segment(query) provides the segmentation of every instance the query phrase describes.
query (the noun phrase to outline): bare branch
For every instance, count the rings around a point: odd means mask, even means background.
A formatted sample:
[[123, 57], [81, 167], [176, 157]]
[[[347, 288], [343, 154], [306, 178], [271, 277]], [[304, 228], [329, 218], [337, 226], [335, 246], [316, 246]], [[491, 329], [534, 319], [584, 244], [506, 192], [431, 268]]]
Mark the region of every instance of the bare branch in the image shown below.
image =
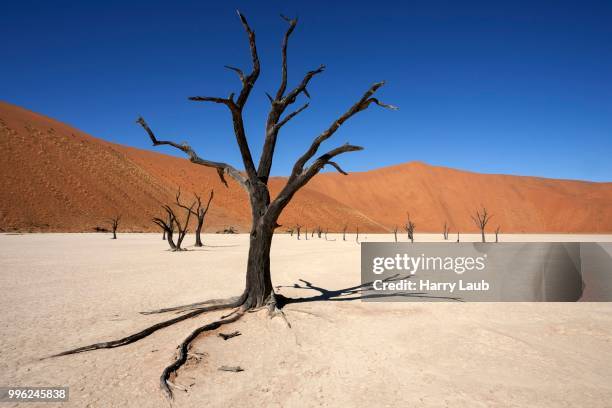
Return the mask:
[[245, 84], [245, 78], [244, 74], [242, 70], [238, 68], [226, 65], [224, 67], [230, 70], [235, 71], [238, 75], [240, 80], [243, 85]]
[[348, 173], [343, 170], [336, 162], [330, 161], [325, 164], [327, 164], [333, 166], [339, 172], [344, 175], [348, 175]]
[[201, 96], [197, 96], [189, 97], [188, 100], [202, 102], [210, 102], [227, 105], [231, 109], [234, 104], [233, 99], [233, 94], [234, 96], [233, 92], [228, 98], [214, 97]]
[[139, 117], [136, 122], [142, 126], [149, 136], [154, 146], [163, 145], [168, 145], [182, 151], [187, 154], [191, 162], [197, 164], [208, 167], [216, 168], [221, 181], [227, 186], [227, 182], [225, 179], [224, 175], [227, 174], [239, 183], [244, 188], [248, 190], [248, 186], [245, 177], [236, 169], [232, 166], [226, 163], [210, 161], [200, 158], [196, 152], [186, 143], [179, 144], [171, 141], [158, 140], [146, 122], [143, 117]]
[[361, 98], [357, 103], [356, 103], [346, 112], [342, 116], [332, 123], [332, 125], [315, 139], [308, 150], [297, 160], [293, 168], [289, 181], [290, 182], [298, 177], [302, 173], [304, 165], [314, 156], [323, 142], [331, 137], [343, 123], [356, 114], [368, 108], [371, 103], [375, 103], [380, 106], [387, 107], [392, 106], [381, 103], [375, 98], [370, 98], [378, 89], [384, 85], [384, 82], [379, 82], [372, 85]]
[[307, 103], [295, 111], [289, 114], [275, 125], [276, 130], [280, 129], [283, 126], [294, 117], [309, 107], [309, 103]]
[[252, 72], [247, 76], [243, 82], [243, 87], [236, 102], [237, 105], [241, 110], [247, 100], [250, 93], [260, 73], [260, 64], [256, 46], [255, 35], [254, 31], [250, 27], [245, 17], [237, 9], [237, 13], [246, 32], [248, 37], [252, 61]]
[[300, 84], [287, 94], [282, 100], [283, 110], [289, 105], [295, 102], [296, 99], [299, 94], [304, 93], [309, 99], [310, 96], [306, 89], [307, 86], [311, 79], [316, 75], [323, 72], [325, 69], [325, 65], [321, 64], [317, 69], [307, 72]]
[[282, 64], [281, 83], [277, 92], [275, 100], [279, 100], [282, 98], [287, 86], [287, 51], [288, 41], [297, 24], [297, 19], [290, 19], [282, 15], [281, 16], [289, 25], [284, 37], [281, 48], [282, 56]]
[[283, 209], [289, 202], [295, 193], [308, 182], [326, 165], [332, 165], [343, 174], [348, 175], [334, 162], [331, 159], [343, 153], [358, 151], [363, 150], [363, 147], [346, 144], [333, 149], [320, 156], [304, 171], [297, 177], [292, 180], [288, 181], [274, 201], [270, 204], [267, 215], [271, 217], [277, 217]]

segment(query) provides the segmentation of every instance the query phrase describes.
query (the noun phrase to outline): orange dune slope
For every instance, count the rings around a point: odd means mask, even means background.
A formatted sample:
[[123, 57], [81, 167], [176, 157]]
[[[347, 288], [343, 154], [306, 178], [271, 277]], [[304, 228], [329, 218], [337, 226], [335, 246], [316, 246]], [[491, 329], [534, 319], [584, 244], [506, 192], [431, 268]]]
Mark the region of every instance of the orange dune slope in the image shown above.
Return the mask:
[[[161, 204], [174, 202], [177, 187], [181, 187], [183, 200], [189, 201], [195, 192], [206, 197], [211, 188], [216, 193], [205, 226], [206, 231], [211, 232], [232, 226], [243, 232], [249, 229], [250, 211], [244, 191], [230, 180], [227, 189], [219, 180], [214, 170], [192, 164], [184, 159], [106, 142], [55, 120], [0, 101], [0, 172], [0, 231], [91, 231], [96, 227], [106, 227], [105, 220], [116, 214], [122, 214], [121, 231], [157, 231], [150, 218], [162, 215]], [[446, 220], [452, 231], [476, 231], [469, 215], [482, 203], [494, 215], [490, 224], [492, 231], [499, 225], [504, 232], [612, 233], [612, 184], [471, 173], [414, 162], [345, 176], [335, 173], [320, 174], [298, 193], [282, 215], [280, 223], [288, 228], [298, 223], [310, 229], [318, 226], [337, 232], [347, 225], [352, 232], [356, 227], [365, 232], [384, 232], [404, 223], [408, 211], [420, 232], [441, 231]], [[285, 179], [278, 177], [270, 180], [273, 195], [281, 189]]]

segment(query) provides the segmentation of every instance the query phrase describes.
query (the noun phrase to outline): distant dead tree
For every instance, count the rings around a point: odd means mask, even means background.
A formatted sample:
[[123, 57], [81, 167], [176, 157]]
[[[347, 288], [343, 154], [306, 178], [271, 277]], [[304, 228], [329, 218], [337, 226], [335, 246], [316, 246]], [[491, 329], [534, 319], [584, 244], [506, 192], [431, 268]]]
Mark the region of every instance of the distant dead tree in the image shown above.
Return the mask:
[[325, 240], [327, 241], [328, 239], [327, 235], [328, 235], [329, 228], [326, 228], [324, 235]]
[[121, 215], [117, 215], [109, 219], [109, 221], [108, 221], [111, 226], [112, 232], [113, 235], [111, 239], [117, 239], [117, 237], [116, 232], [121, 219]]
[[211, 189], [208, 201], [205, 207], [202, 204], [201, 196], [194, 194], [196, 207], [192, 208], [188, 207], [180, 202], [180, 196], [181, 192], [180, 187], [176, 195], [176, 204], [180, 207], [190, 212], [197, 220], [195, 232], [195, 247], [202, 247], [203, 245], [201, 238], [201, 233], [206, 215], [210, 207], [211, 202], [214, 196], [214, 190]]
[[397, 242], [397, 237], [398, 227], [396, 224], [393, 228], [394, 238], [395, 242]]
[[485, 235], [485, 227], [492, 217], [488, 212], [484, 205], [481, 210], [477, 210], [475, 214], [471, 216], [472, 219], [476, 225], [479, 229], [481, 233], [482, 243], [486, 242]]
[[410, 214], [408, 214], [407, 217], [407, 221], [405, 225], [404, 224], [404, 228], [407, 233], [408, 240], [410, 240], [412, 244], [414, 241], [414, 233], [416, 226], [416, 225], [410, 218]]
[[343, 241], [346, 241], [346, 233], [348, 226], [349, 225], [345, 225], [343, 229]]
[[305, 231], [304, 236], [305, 236], [305, 240], [308, 240], [308, 232], [307, 227], [305, 227]]
[[498, 237], [500, 230], [500, 226], [498, 226], [495, 231], [495, 242], [497, 243], [499, 242]]
[[323, 237], [322, 236], [323, 231], [321, 227], [319, 226], [318, 225], [316, 232], [319, 239]]
[[287, 231], [290, 235], [292, 238], [294, 231], [294, 229], [292, 228], [288, 228]]
[[302, 226], [298, 224], [299, 225], [296, 225], [297, 236], [297, 240], [300, 240], [300, 234]]
[[461, 233], [457, 232], [457, 241], [455, 242], [459, 243], [460, 241], [460, 234]]
[[[195, 202], [189, 207], [183, 207], [186, 211], [186, 219], [184, 225], [179, 219], [173, 209], [168, 205], [163, 205], [162, 207], [165, 211], [168, 217], [168, 221], [162, 219], [157, 217], [152, 220], [165, 231], [169, 246], [172, 251], [183, 251], [182, 243], [187, 232], [190, 219], [195, 203]], [[175, 244], [173, 237], [175, 226], [178, 234], [176, 242]]]
[[318, 153], [322, 144], [330, 139], [343, 124], [356, 115], [374, 105], [386, 108], [398, 109], [381, 101], [373, 95], [383, 86], [384, 82], [375, 83], [344, 113], [332, 121], [324, 131], [314, 138], [307, 150], [297, 159], [285, 184], [272, 200], [268, 185], [278, 136], [281, 128], [307, 108], [308, 103], [294, 110], [290, 109], [301, 95], [310, 96], [307, 88], [312, 78], [325, 70], [323, 65], [307, 73], [295, 88], [287, 90], [287, 51], [288, 41], [297, 24], [297, 19], [282, 18], [289, 24], [281, 45], [281, 80], [277, 91], [268, 97], [270, 104], [263, 137], [264, 142], [258, 165], [254, 160], [244, 125], [243, 111], [260, 73], [260, 62], [254, 33], [244, 16], [237, 12], [248, 37], [252, 68], [247, 72], [235, 67], [226, 67], [236, 73], [242, 86], [238, 93], [231, 93], [226, 97], [196, 96], [188, 99], [194, 101], [215, 103], [226, 107], [231, 115], [235, 137], [244, 167], [242, 171], [226, 163], [202, 159], [189, 144], [158, 139], [142, 117], [137, 121], [147, 133], [154, 146], [169, 145], [185, 153], [192, 163], [216, 169], [222, 182], [227, 185], [226, 177], [231, 177], [247, 192], [251, 209], [252, 221], [246, 270], [246, 284], [242, 294], [223, 303], [207, 304], [194, 310], [193, 306], [188, 308], [189, 312], [164, 323], [158, 323], [140, 334], [115, 342], [107, 342], [62, 353], [67, 354], [94, 349], [115, 347], [136, 341], [159, 329], [213, 310], [236, 309], [229, 317], [209, 323], [197, 329], [181, 343], [176, 360], [162, 372], [160, 384], [167, 397], [172, 397], [169, 379], [177, 374], [178, 369], [186, 362], [189, 345], [201, 333], [216, 329], [222, 325], [234, 322], [243, 316], [246, 311], [267, 307], [273, 315], [281, 315], [280, 308], [285, 300], [275, 294], [270, 271], [270, 253], [274, 229], [281, 214], [297, 192], [326, 166], [331, 166], [343, 174], [348, 174], [333, 160], [341, 154], [362, 150], [362, 147], [348, 144], [341, 145], [322, 154]]
[[446, 221], [445, 221], [443, 229], [443, 234], [444, 240], [448, 240], [449, 232], [450, 232]]
[[356, 230], [356, 242], [359, 243], [359, 228], [357, 225]]

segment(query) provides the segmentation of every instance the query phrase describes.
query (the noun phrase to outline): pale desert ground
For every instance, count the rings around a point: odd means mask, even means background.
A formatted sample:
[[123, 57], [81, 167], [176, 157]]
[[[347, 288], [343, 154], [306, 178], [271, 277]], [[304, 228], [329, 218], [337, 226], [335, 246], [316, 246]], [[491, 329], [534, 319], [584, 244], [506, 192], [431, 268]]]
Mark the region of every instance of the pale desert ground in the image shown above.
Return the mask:
[[[280, 318], [270, 320], [264, 311], [248, 314], [239, 321], [219, 330], [225, 333], [238, 330], [243, 334], [225, 342], [214, 332], [197, 339], [191, 353], [204, 353], [204, 359], [181, 368], [176, 382], [190, 391], [176, 392], [175, 407], [283, 407], [346, 406], [369, 407], [612, 407], [612, 303], [370, 303], [351, 301], [315, 301], [289, 305], [284, 309], [292, 329]], [[91, 343], [122, 337], [170, 316], [138, 314], [142, 311], [239, 294], [243, 286], [248, 239], [247, 235], [205, 235], [205, 248], [179, 253], [170, 252], [159, 234], [120, 234], [116, 242], [103, 234], [0, 234], [0, 306], [2, 310], [0, 338], [0, 385], [23, 386], [70, 386], [70, 401], [60, 406], [81, 407], [168, 407], [158, 385], [161, 370], [171, 362], [176, 346], [195, 328], [219, 317], [221, 313], [202, 316], [162, 330], [129, 346], [39, 361], [41, 357]], [[331, 291], [359, 284], [360, 249], [351, 235], [346, 243], [331, 233], [332, 242], [316, 239], [298, 241], [288, 236], [275, 236], [272, 264], [274, 285], [291, 286], [302, 278]], [[502, 235], [503, 241], [612, 241], [612, 236], [560, 235]], [[281, 287], [281, 294], [297, 297], [318, 295], [312, 291]], [[217, 371], [220, 365], [240, 365], [245, 371], [237, 373]], [[361, 239], [371, 241], [391, 240], [391, 236], [369, 234]], [[439, 235], [420, 234], [416, 241], [440, 240]], [[23, 406], [55, 406], [47, 403]], [[189, 246], [194, 237], [184, 239]]]

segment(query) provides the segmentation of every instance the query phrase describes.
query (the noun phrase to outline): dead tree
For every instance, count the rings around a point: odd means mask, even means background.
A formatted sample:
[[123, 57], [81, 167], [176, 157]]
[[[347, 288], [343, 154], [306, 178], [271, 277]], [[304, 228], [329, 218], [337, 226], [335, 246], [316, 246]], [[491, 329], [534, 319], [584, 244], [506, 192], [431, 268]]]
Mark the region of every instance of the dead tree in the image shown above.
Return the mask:
[[327, 241], [328, 239], [327, 234], [328, 236], [329, 228], [326, 228], [324, 235], [325, 240]]
[[398, 227], [396, 224], [393, 228], [393, 230], [395, 242], [397, 242], [397, 237]]
[[343, 241], [346, 241], [346, 232], [348, 227], [346, 224], [343, 229]]
[[499, 242], [498, 237], [500, 230], [500, 226], [498, 226], [495, 231], [495, 242], [497, 243]]
[[175, 218], [174, 212], [171, 207], [165, 205], [161, 207], [166, 211], [167, 219], [165, 220], [159, 217], [153, 218], [153, 222], [159, 226], [164, 232], [164, 238], [167, 239], [169, 246], [172, 251], [176, 251], [176, 245], [174, 242], [173, 235], [175, 226], [174, 222]]
[[320, 226], [318, 226], [316, 232], [319, 239], [323, 238], [322, 237], [323, 230], [322, 229]]
[[472, 219], [476, 225], [479, 229], [481, 233], [482, 243], [486, 242], [485, 235], [485, 227], [492, 217], [492, 215], [490, 215], [485, 207], [482, 207], [482, 210], [477, 210], [475, 214], [471, 216]]
[[359, 228], [357, 225], [356, 230], [356, 242], [359, 243]]
[[457, 232], [457, 241], [455, 242], [459, 243], [460, 241], [460, 234], [461, 233]]
[[121, 219], [121, 215], [117, 215], [109, 219], [109, 223], [111, 226], [113, 235], [111, 239], [117, 239], [117, 237], [116, 232]]
[[282, 18], [289, 24], [281, 46], [282, 63], [280, 84], [276, 93], [268, 96], [270, 107], [265, 127], [263, 148], [258, 165], [254, 160], [244, 126], [243, 110], [260, 73], [260, 63], [255, 40], [255, 34], [242, 14], [237, 13], [248, 37], [252, 65], [249, 73], [234, 67], [226, 67], [236, 73], [242, 85], [238, 94], [232, 92], [226, 97], [197, 96], [188, 98], [193, 101], [214, 103], [226, 107], [231, 115], [235, 137], [244, 167], [242, 171], [226, 163], [203, 159], [189, 144], [159, 139], [142, 117], [137, 121], [147, 133], [154, 146], [169, 145], [185, 153], [192, 163], [216, 169], [221, 181], [227, 185], [226, 177], [230, 177], [244, 189], [249, 197], [252, 219], [245, 288], [241, 295], [225, 302], [201, 303], [196, 308], [192, 305], [170, 309], [185, 311], [183, 315], [155, 325], [133, 336], [113, 342], [106, 342], [69, 351], [61, 354], [67, 354], [102, 348], [109, 348], [131, 343], [159, 329], [211, 310], [236, 309], [230, 316], [210, 323], [195, 330], [180, 345], [177, 359], [163, 371], [160, 381], [161, 387], [169, 398], [173, 395], [168, 381], [187, 360], [187, 351], [191, 342], [200, 334], [237, 320], [248, 310], [266, 307], [275, 315], [280, 314], [279, 308], [284, 304], [274, 292], [270, 270], [270, 252], [274, 230], [281, 213], [298, 191], [326, 166], [331, 166], [343, 174], [348, 174], [333, 160], [341, 154], [362, 150], [362, 147], [348, 144], [341, 145], [322, 154], [318, 153], [321, 145], [330, 139], [343, 124], [357, 114], [374, 105], [393, 109], [397, 108], [381, 102], [373, 95], [385, 82], [376, 82], [344, 113], [334, 120], [327, 129], [314, 138], [308, 149], [297, 159], [285, 184], [275, 198], [271, 199], [268, 183], [278, 136], [280, 131], [285, 125], [308, 107], [308, 103], [292, 111], [288, 110], [302, 94], [309, 98], [307, 88], [312, 78], [325, 70], [323, 65], [307, 73], [295, 88], [287, 90], [287, 49], [288, 41], [297, 24], [297, 19]]
[[208, 201], [205, 207], [202, 205], [202, 201], [200, 195], [194, 194], [196, 207], [192, 208], [188, 207], [180, 202], [180, 190], [179, 188], [176, 198], [176, 202], [178, 206], [190, 212], [197, 220], [195, 232], [195, 247], [202, 247], [203, 245], [201, 238], [201, 233], [206, 215], [210, 207], [211, 202], [214, 196], [214, 190], [211, 189]]
[[305, 240], [308, 240], [308, 232], [307, 227], [305, 227], [305, 231], [304, 236], [305, 236]]
[[302, 226], [298, 224], [299, 225], [296, 225], [297, 236], [297, 240], [300, 240], [300, 234]]
[[410, 219], [410, 215], [408, 214], [407, 222], [404, 226], [404, 228], [407, 233], [408, 241], [409, 239], [412, 244], [414, 241], [414, 233], [416, 226], [416, 224]]
[[[154, 218], [153, 221], [164, 230], [171, 250], [174, 251], [183, 251], [182, 244], [183, 240], [188, 230], [189, 221], [195, 205], [195, 201], [190, 207], [179, 205], [186, 210], [186, 219], [184, 225], [179, 219], [173, 209], [168, 205], [162, 206], [168, 217], [168, 222], [160, 218]], [[175, 244], [174, 240], [174, 232], [175, 226], [177, 231], [177, 239]], [[177, 203], [179, 202], [180, 190], [177, 194]]]
[[292, 238], [294, 231], [294, 229], [292, 228], [288, 228], [287, 231], [290, 235]]
[[443, 234], [444, 240], [448, 240], [449, 233], [450, 231], [448, 227], [447, 222], [445, 221], [443, 229]]

